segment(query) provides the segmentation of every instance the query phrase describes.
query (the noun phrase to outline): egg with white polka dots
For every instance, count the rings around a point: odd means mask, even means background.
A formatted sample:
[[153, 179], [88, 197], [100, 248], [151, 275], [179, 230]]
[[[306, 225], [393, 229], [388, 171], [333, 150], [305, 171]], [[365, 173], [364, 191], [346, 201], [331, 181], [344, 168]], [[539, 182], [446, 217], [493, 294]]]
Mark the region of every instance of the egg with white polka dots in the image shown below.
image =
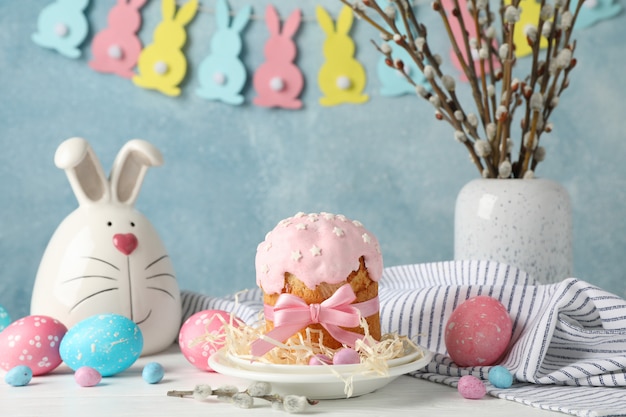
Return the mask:
[[32, 315], [14, 321], [0, 333], [0, 367], [7, 371], [19, 365], [30, 367], [33, 376], [43, 375], [50, 372], [59, 366], [62, 361], [59, 351], [60, 344], [67, 331], [66, 326], [56, 319], [41, 315]]
[[69, 367], [75, 371], [82, 367], [91, 367], [100, 373], [102, 377], [112, 376], [129, 368], [139, 357], [143, 348], [143, 337], [140, 329], [135, 322], [124, 316], [115, 314], [102, 314], [89, 317], [77, 323], [69, 329], [60, 346], [60, 353], [63, 360]]
[[512, 333], [512, 322], [507, 310], [497, 299], [487, 296], [476, 296], [465, 301], [456, 307], [447, 322], [445, 332], [445, 344], [449, 355], [454, 362], [461, 367], [486, 366], [495, 364], [504, 354], [507, 349]]
[[225, 343], [226, 332], [225, 331], [228, 326], [240, 327], [241, 321], [233, 316], [231, 320], [231, 314], [222, 310], [203, 310], [189, 317], [183, 324], [179, 333], [179, 346], [184, 356], [191, 364], [204, 371], [213, 371], [208, 362], [209, 357], [222, 347]]

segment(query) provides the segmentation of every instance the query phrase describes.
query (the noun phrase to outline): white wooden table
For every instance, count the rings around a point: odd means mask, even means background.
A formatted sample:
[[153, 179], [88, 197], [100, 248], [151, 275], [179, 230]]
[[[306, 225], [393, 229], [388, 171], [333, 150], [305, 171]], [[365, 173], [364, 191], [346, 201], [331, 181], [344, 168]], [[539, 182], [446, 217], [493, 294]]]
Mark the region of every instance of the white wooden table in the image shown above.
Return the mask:
[[[170, 397], [165, 394], [170, 390], [191, 390], [198, 384], [208, 384], [215, 388], [229, 384], [245, 389], [249, 381], [201, 371], [189, 364], [179, 351], [176, 345], [167, 351], [160, 354], [141, 358], [129, 369], [113, 377], [105, 378], [97, 387], [85, 388], [76, 385], [71, 370], [63, 365], [49, 375], [36, 377], [26, 387], [11, 387], [4, 382], [4, 372], [0, 370], [0, 415], [15, 417], [55, 416], [80, 417], [145, 417], [164, 416], [168, 417], [203, 416], [242, 416], [263, 415], [280, 416], [289, 414], [272, 409], [267, 402], [256, 400], [254, 408], [244, 410], [213, 400], [199, 401], [189, 398]], [[513, 402], [487, 396], [480, 400], [469, 400], [462, 398], [454, 388], [425, 381], [406, 376], [402, 376], [380, 390], [360, 397], [336, 400], [325, 400], [307, 409], [306, 414], [333, 416], [386, 416], [393, 415], [481, 417], [538, 417], [565, 416], [565, 414], [541, 410]], [[165, 368], [165, 377], [159, 384], [150, 385], [142, 380], [141, 373], [144, 365], [152, 361], [160, 362]]]

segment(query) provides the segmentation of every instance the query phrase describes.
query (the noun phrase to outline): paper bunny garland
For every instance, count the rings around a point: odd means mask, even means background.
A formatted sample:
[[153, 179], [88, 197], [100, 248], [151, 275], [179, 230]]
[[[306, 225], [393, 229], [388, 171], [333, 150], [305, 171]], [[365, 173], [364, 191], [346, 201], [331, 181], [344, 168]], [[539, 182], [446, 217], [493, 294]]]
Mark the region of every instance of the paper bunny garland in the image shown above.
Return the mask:
[[98, 314], [112, 313], [125, 316], [136, 322], [141, 330], [144, 342], [143, 354], [151, 354], [165, 349], [170, 346], [178, 334], [181, 318], [180, 293], [171, 260], [157, 232], [147, 218], [133, 207], [148, 167], [161, 165], [163, 161], [159, 150], [146, 141], [135, 139], [125, 144], [116, 157], [108, 180], [89, 143], [83, 138], [71, 138], [60, 144], [55, 155], [55, 165], [64, 170], [80, 206], [64, 219], [54, 233], [42, 258], [34, 285], [31, 303], [31, 314], [52, 316], [69, 328], [88, 317]]
[[140, 28], [142, 20], [140, 10], [147, 0], [118, 0], [116, 5], [111, 9], [108, 15], [108, 27], [97, 33], [94, 38], [92, 44], [93, 59], [89, 62], [89, 66], [96, 71], [107, 73], [113, 73], [121, 77], [130, 78], [134, 76], [133, 69], [137, 63], [137, 59], [142, 49], [142, 44], [136, 33]]
[[[469, 10], [467, 0], [458, 0], [458, 4], [453, 0], [443, 0], [442, 4], [445, 10], [451, 15], [456, 7], [463, 16], [459, 19], [452, 19], [450, 26], [456, 40], [459, 45], [463, 44], [463, 29], [467, 32], [466, 36], [475, 39], [477, 36], [476, 27], [472, 25], [468, 25], [465, 29], [461, 28], [459, 21], [470, 22], [473, 20]], [[488, 74], [491, 67], [495, 70], [501, 68], [500, 63], [494, 56], [491, 60], [491, 65], [485, 63], [482, 69], [480, 62], [479, 53], [475, 48], [470, 51], [472, 60], [476, 74], [480, 74], [483, 69]], [[463, 69], [458, 57], [452, 48], [450, 48], [450, 59], [453, 64], [459, 71], [459, 76], [462, 81], [467, 81], [467, 77]], [[526, 25], [517, 25], [514, 32], [516, 37], [519, 33], [524, 33], [522, 29]], [[466, 49], [461, 48], [461, 53], [464, 62], [468, 62]], [[515, 52], [520, 56], [531, 52], [522, 51], [518, 48]], [[525, 33], [523, 38], [527, 51], [531, 50], [526, 39]], [[498, 50], [497, 42], [494, 40], [492, 46], [495, 50]], [[538, 16], [532, 16], [532, 20], [537, 21]], [[533, 2], [536, 0], [523, 0], [526, 2]]]
[[131, 79], [138, 86], [148, 89], [153, 89], [170, 96], [178, 96], [180, 92], [179, 85], [185, 77], [187, 69], [187, 60], [181, 49], [185, 44], [187, 37], [185, 27], [194, 17], [198, 8], [198, 0], [190, 0], [177, 10], [176, 0], [162, 0], [162, 20], [155, 29], [153, 42], [141, 51], [138, 60], [138, 74]]
[[243, 7], [231, 22], [229, 9], [226, 0], [217, 0], [216, 7], [216, 13], [217, 29], [211, 41], [211, 54], [200, 63], [198, 76], [201, 85], [196, 91], [197, 96], [210, 100], [219, 100], [232, 105], [243, 104], [244, 98], [240, 93], [247, 81], [247, 70], [238, 56], [242, 49], [243, 43], [241, 39], [241, 33], [249, 21], [252, 11], [251, 6]]
[[362, 103], [368, 100], [369, 96], [363, 93], [366, 82], [366, 74], [362, 64], [354, 59], [355, 45], [349, 34], [353, 21], [353, 13], [350, 7], [344, 6], [341, 11], [335, 25], [332, 18], [324, 8], [318, 5], [316, 9], [317, 20], [327, 36], [323, 46], [323, 53], [326, 60], [320, 70], [318, 76], [318, 81], [320, 88], [324, 95], [320, 100], [320, 105], [329, 106], [345, 103]]
[[53, 49], [65, 56], [71, 58], [77, 58], [81, 56], [81, 50], [78, 48], [86, 38], [89, 30], [89, 24], [84, 12], [89, 4], [89, 0], [57, 0], [44, 8], [39, 14], [37, 25], [38, 31], [32, 35], [32, 41], [39, 45], [46, 48]]
[[[137, 34], [142, 22], [142, 8], [148, 0], [111, 0], [112, 6], [109, 12], [106, 27], [95, 33], [91, 46], [92, 58], [88, 65], [96, 71], [115, 74], [132, 80], [137, 86], [175, 97], [181, 94], [180, 86], [187, 73], [187, 57], [183, 51], [187, 38], [187, 26], [194, 18], [200, 7], [199, 0], [161, 0], [162, 21], [155, 28], [152, 43], [142, 49], [142, 43]], [[253, 14], [251, 5], [240, 7], [238, 13], [231, 20], [227, 0], [208, 0], [204, 3], [215, 2], [215, 9], [199, 10], [208, 13], [214, 13], [217, 27], [211, 39], [211, 51], [198, 65], [196, 95], [201, 98], [238, 106], [246, 101], [243, 91], [248, 85], [248, 75], [243, 59], [239, 56], [244, 48], [243, 31], [250, 21], [261, 19]], [[292, 109], [302, 109], [301, 95], [305, 80], [303, 72], [296, 62], [298, 51], [295, 36], [302, 22], [302, 11], [296, 8], [282, 24], [274, 5], [268, 4], [265, 10], [264, 20], [270, 33], [264, 44], [265, 59], [255, 71], [252, 85], [256, 93], [251, 102], [256, 106]], [[325, 59], [318, 72], [318, 84], [323, 95], [320, 100], [320, 105], [329, 106], [343, 103], [360, 104], [368, 100], [365, 92], [366, 74], [361, 63], [354, 58], [355, 43], [349, 35], [353, 18], [346, 5], [338, 14], [336, 20], [318, 4], [315, 20], [325, 35], [323, 49]], [[32, 36], [33, 42], [42, 47], [53, 50], [69, 58], [80, 58], [81, 47], [90, 30], [86, 14], [91, 0], [54, 0], [42, 9], [38, 16], [37, 30]], [[386, 64], [384, 56], [379, 56], [376, 69], [380, 84], [380, 95], [395, 96], [414, 93], [414, 87], [404, 78], [409, 77], [417, 84], [430, 88], [419, 68], [402, 48], [389, 41], [394, 57], [404, 62], [404, 74]], [[613, 0], [585, 0], [575, 29], [582, 29], [621, 13], [622, 6]], [[536, 21], [541, 6], [537, 0], [521, 0], [521, 16], [514, 33], [516, 56], [520, 58], [529, 53], [525, 31], [526, 23]], [[459, 0], [459, 11], [467, 15], [466, 0]], [[459, 26], [452, 23], [451, 28], [457, 38], [462, 34]], [[379, 0], [381, 7], [386, 8], [393, 4], [388, 0]], [[442, 4], [448, 11], [452, 6], [451, 0], [443, 0]], [[451, 63], [459, 67], [458, 57], [451, 53]], [[542, 37], [541, 46], [547, 47], [546, 40]], [[461, 72], [460, 79], [465, 82], [465, 75]], [[470, 26], [469, 32], [476, 30]]]
[[302, 107], [302, 103], [299, 97], [304, 85], [304, 79], [301, 71], [294, 62], [297, 54], [297, 47], [293, 38], [301, 24], [301, 9], [295, 9], [286, 20], [281, 30], [280, 19], [276, 10], [271, 4], [266, 7], [266, 22], [270, 36], [267, 40], [264, 47], [265, 62], [255, 71], [253, 80], [254, 88], [257, 94], [253, 101], [255, 105], [265, 107], [278, 107], [288, 109], [298, 109]]
[[[403, 61], [404, 67], [404, 75], [399, 70], [388, 65], [386, 61], [386, 56], [381, 55], [377, 63], [377, 74], [381, 84], [380, 94], [384, 96], [393, 97], [408, 94], [415, 94], [415, 87], [405, 79], [405, 74], [413, 80], [417, 84], [423, 85], [427, 90], [431, 91], [431, 86], [417, 65], [406, 50], [398, 45], [394, 42], [389, 42], [388, 44], [392, 51], [392, 56]], [[395, 22], [398, 27], [402, 27], [404, 25], [400, 14], [396, 12]], [[379, 5], [383, 8], [391, 6], [390, 1], [382, 1]]]

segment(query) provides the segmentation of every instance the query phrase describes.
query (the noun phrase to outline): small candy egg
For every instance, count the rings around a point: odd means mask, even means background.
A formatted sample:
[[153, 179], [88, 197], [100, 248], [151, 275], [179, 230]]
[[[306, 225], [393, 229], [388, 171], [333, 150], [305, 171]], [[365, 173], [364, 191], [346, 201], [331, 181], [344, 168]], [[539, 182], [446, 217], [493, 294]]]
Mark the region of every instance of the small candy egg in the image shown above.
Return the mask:
[[7, 311], [4, 307], [0, 305], [0, 331], [1, 331], [5, 328], [11, 323], [11, 319]]
[[71, 328], [61, 342], [60, 351], [61, 357], [66, 364], [75, 371], [82, 366], [88, 366], [98, 371], [103, 377], [112, 376], [129, 368], [140, 356], [143, 346], [143, 337], [140, 329], [133, 321], [123, 316], [115, 314], [102, 314], [89, 317], [79, 322]]
[[150, 362], [145, 365], [142, 372], [142, 377], [146, 382], [150, 384], [154, 384], [158, 383], [163, 379], [164, 375], [164, 369], [162, 365], [156, 362]]
[[445, 344], [449, 355], [456, 364], [462, 367], [481, 366], [491, 365], [497, 362], [506, 350], [512, 334], [512, 322], [506, 309], [497, 299], [487, 296], [478, 296], [469, 299], [459, 305], [453, 312], [447, 322], [445, 332]]
[[74, 374], [74, 378], [78, 385], [82, 387], [91, 387], [95, 386], [101, 382], [102, 376], [97, 370], [88, 366], [82, 366], [77, 369]]
[[500, 366], [495, 366], [489, 370], [488, 375], [488, 379], [491, 384], [498, 388], [507, 388], [511, 387], [513, 380], [513, 376], [506, 367]]
[[479, 379], [473, 376], [469, 375], [465, 375], [459, 379], [457, 388], [459, 393], [466, 399], [481, 399], [486, 393], [486, 388], [483, 382]]
[[222, 310], [205, 310], [194, 314], [185, 321], [181, 327], [178, 340], [181, 351], [184, 356], [191, 364], [204, 371], [213, 371], [208, 363], [208, 358], [225, 345], [225, 330], [227, 326], [239, 327], [243, 322], [235, 317], [231, 318], [231, 314]]
[[333, 364], [336, 365], [356, 364], [360, 363], [360, 357], [357, 351], [353, 349], [347, 348], [342, 348], [335, 353], [333, 357]]
[[6, 370], [11, 369], [18, 365], [26, 365], [31, 369], [34, 376], [43, 375], [57, 368], [62, 362], [59, 352], [59, 345], [67, 330], [65, 325], [51, 317], [38, 315], [32, 315], [20, 319], [12, 323], [0, 333], [0, 367]]
[[5, 376], [5, 382], [12, 386], [24, 386], [30, 383], [33, 376], [33, 371], [27, 366], [23, 365], [19, 365], [14, 367], [7, 372]]
[[322, 354], [318, 354], [311, 357], [308, 364], [312, 366], [317, 366], [325, 364], [332, 364], [332, 359], [327, 356], [327, 355]]

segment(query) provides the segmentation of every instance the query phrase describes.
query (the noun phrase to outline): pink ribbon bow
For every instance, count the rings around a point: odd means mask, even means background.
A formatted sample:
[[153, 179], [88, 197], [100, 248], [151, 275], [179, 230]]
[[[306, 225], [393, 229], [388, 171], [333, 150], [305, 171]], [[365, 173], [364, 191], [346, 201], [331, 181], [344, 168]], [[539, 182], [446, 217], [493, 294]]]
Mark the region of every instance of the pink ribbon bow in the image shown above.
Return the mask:
[[[319, 323], [328, 331], [331, 336], [341, 343], [351, 347], [355, 346], [356, 340], [362, 339], [363, 335], [340, 328], [343, 327], [357, 327], [360, 323], [361, 314], [365, 317], [377, 313], [379, 306], [377, 297], [362, 303], [352, 304], [356, 297], [350, 285], [346, 283], [336, 291], [331, 297], [319, 304], [308, 305], [303, 299], [291, 294], [281, 294], [274, 307], [265, 305], [265, 318], [274, 322], [274, 329], [267, 333], [266, 337], [283, 342], [291, 336], [309, 325]], [[276, 345], [263, 339], [258, 339], [251, 344], [251, 352], [252, 356], [262, 356]]]

